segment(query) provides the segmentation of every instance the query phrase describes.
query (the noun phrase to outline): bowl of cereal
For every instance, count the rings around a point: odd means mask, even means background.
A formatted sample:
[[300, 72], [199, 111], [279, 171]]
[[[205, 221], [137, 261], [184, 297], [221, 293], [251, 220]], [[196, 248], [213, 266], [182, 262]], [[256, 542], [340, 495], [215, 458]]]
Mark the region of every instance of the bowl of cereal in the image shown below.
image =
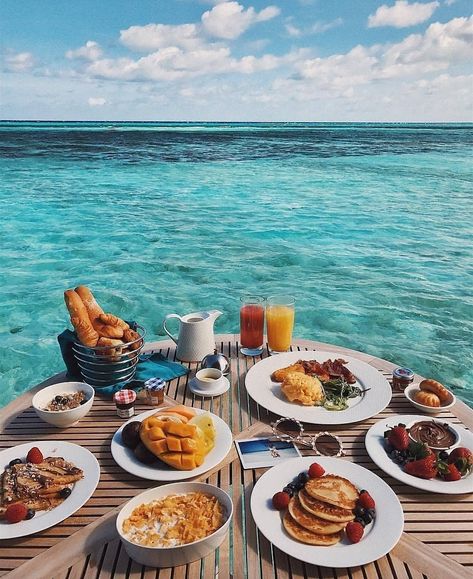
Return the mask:
[[93, 403], [95, 391], [91, 386], [83, 382], [62, 382], [42, 389], [36, 393], [32, 400], [32, 404], [37, 415], [44, 421], [54, 426], [61, 428], [65, 428], [71, 426], [76, 423], [90, 411]]
[[170, 484], [150, 489], [134, 497], [121, 509], [116, 521], [117, 531], [128, 555], [138, 563], [152, 567], [171, 567], [184, 565], [207, 556], [220, 546], [226, 536], [233, 513], [233, 504], [228, 494], [214, 485], [196, 482], [183, 482]]

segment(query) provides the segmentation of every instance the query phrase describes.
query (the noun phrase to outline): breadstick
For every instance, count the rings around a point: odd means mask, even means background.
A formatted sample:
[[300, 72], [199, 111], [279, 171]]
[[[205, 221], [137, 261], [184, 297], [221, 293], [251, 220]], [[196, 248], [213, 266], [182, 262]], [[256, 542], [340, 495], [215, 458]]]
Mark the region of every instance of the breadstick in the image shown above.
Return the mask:
[[83, 302], [87, 310], [90, 319], [93, 324], [94, 320], [104, 313], [102, 308], [98, 304], [89, 288], [85, 286], [78, 286], [75, 290]]
[[124, 330], [125, 330], [129, 329], [129, 325], [124, 321], [116, 316], [112, 314], [102, 314], [98, 316], [98, 318], [101, 322], [107, 325], [120, 327]]

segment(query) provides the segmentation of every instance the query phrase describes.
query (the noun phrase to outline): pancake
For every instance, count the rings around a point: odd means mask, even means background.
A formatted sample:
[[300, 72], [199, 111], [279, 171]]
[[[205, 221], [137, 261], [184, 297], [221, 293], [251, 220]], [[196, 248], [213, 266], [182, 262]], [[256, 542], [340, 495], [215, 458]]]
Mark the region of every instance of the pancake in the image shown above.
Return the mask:
[[333, 545], [339, 542], [342, 536], [342, 532], [326, 535], [328, 534], [319, 534], [312, 532], [298, 524], [292, 517], [288, 511], [286, 511], [283, 520], [283, 524], [286, 531], [289, 535], [300, 542], [312, 545], [329, 546]]
[[348, 509], [344, 509], [321, 501], [310, 496], [305, 490], [301, 490], [298, 495], [298, 497], [302, 507], [307, 511], [320, 518], [325, 520], [337, 523], [346, 523], [352, 521], [355, 517], [352, 511]]
[[336, 533], [344, 529], [345, 523], [337, 523], [325, 520], [318, 517], [305, 510], [297, 496], [295, 496], [289, 501], [288, 510], [293, 519], [300, 525], [305, 528], [314, 533], [328, 535]]
[[355, 486], [348, 480], [339, 476], [329, 474], [323, 477], [311, 479], [305, 484], [305, 490], [311, 497], [341, 508], [350, 510], [355, 508], [359, 493]]

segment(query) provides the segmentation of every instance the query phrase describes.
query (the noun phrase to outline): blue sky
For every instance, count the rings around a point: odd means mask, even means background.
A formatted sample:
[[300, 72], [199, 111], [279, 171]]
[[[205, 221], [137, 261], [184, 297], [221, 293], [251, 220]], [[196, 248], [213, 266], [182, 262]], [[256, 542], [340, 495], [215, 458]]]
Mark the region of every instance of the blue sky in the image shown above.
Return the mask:
[[114, 120], [347, 121], [473, 121], [473, 23], [470, 0], [411, 1], [407, 0], [242, 0], [235, 1], [189, 0], [1, 0], [0, 9], [1, 60], [0, 119]]

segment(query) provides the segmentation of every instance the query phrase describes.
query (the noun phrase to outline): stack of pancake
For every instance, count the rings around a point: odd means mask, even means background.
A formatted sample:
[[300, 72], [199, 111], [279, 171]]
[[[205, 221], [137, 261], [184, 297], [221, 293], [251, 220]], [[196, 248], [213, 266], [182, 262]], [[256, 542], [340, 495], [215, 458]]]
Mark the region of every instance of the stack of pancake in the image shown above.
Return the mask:
[[359, 493], [355, 486], [345, 478], [330, 474], [323, 477], [310, 479], [298, 493], [292, 497], [283, 519], [283, 524], [289, 535], [301, 542], [312, 545], [327, 546], [333, 545], [339, 542], [343, 535], [343, 530], [348, 522], [355, 518], [353, 513]]

